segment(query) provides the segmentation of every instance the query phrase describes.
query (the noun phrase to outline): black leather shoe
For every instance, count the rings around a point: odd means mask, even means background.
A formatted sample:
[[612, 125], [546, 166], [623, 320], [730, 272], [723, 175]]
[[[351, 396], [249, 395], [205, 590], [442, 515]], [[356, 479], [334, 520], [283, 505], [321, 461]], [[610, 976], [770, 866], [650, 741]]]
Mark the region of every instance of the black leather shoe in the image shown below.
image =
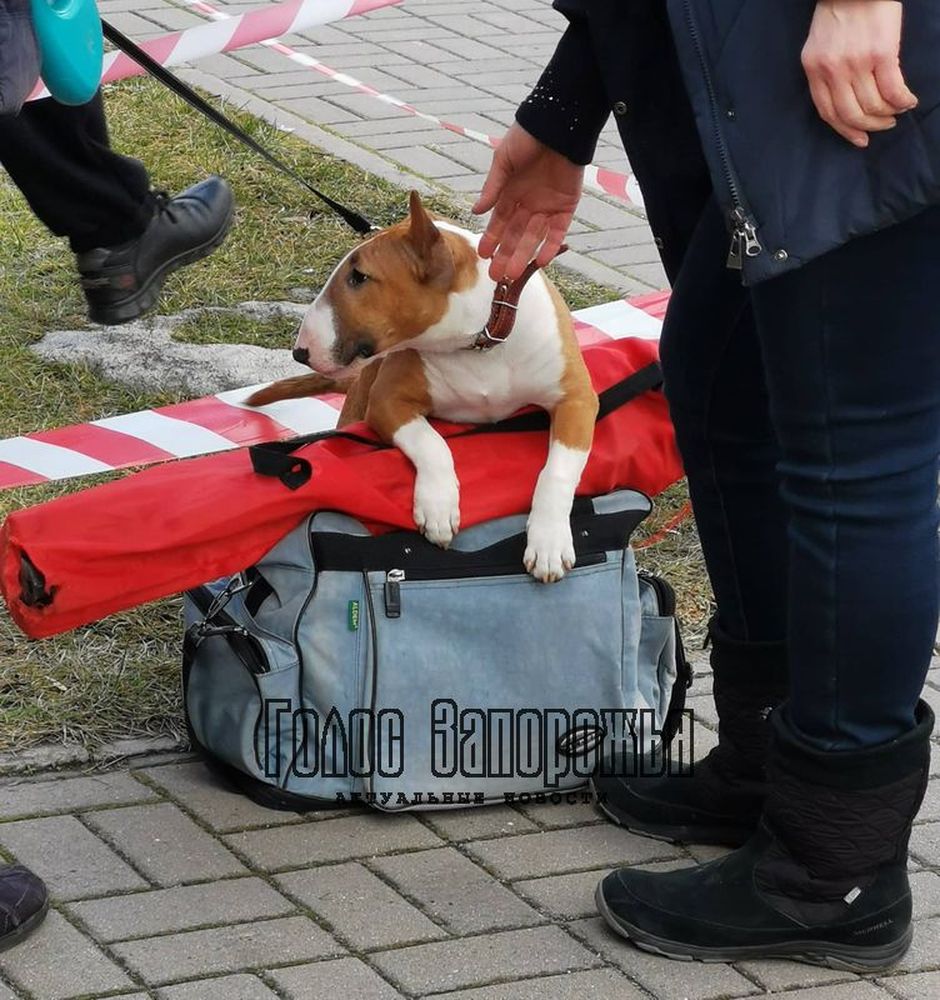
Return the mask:
[[0, 866], [0, 952], [13, 947], [32, 933], [43, 921], [48, 911], [49, 899], [45, 884], [24, 866]]
[[117, 247], [96, 248], [77, 255], [76, 260], [89, 308], [89, 317], [93, 322], [114, 325], [136, 319], [155, 304], [165, 278], [175, 270], [206, 256], [222, 243], [233, 219], [234, 203], [231, 189], [222, 178], [212, 176], [172, 198], [161, 192], [154, 193], [154, 215], [141, 237]]
[[789, 682], [784, 642], [742, 642], [728, 637], [714, 619], [709, 626], [715, 701], [719, 716], [719, 744], [704, 759], [675, 771], [645, 766], [642, 761], [607, 759], [590, 779], [597, 806], [610, 819], [637, 834], [668, 841], [741, 846], [755, 832], [764, 803], [766, 762], [770, 734], [769, 713], [786, 695]]
[[759, 829], [746, 845], [715, 862], [663, 874], [624, 869], [611, 873], [599, 884], [595, 898], [600, 913], [615, 931], [644, 949], [674, 958], [725, 961], [764, 958], [786, 958], [858, 972], [886, 970], [902, 958], [910, 944], [912, 903], [906, 863], [910, 829], [926, 789], [933, 712], [920, 702], [915, 729], [890, 743], [857, 751], [818, 751], [790, 727], [783, 708], [773, 714], [774, 735], [768, 796]]

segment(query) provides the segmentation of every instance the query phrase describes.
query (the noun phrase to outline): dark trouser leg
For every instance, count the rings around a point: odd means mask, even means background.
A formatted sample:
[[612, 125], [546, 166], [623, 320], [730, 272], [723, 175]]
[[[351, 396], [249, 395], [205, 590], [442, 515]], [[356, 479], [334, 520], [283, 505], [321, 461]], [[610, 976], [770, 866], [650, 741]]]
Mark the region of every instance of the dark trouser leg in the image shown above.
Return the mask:
[[77, 107], [64, 106], [50, 99], [28, 103], [17, 117], [0, 117], [0, 162], [26, 197], [37, 217], [55, 234], [69, 238], [73, 252], [80, 253], [99, 246], [115, 246], [140, 237], [154, 213], [149, 194], [150, 183], [146, 169], [139, 161], [115, 153], [110, 147], [100, 92], [90, 103]]
[[760, 817], [765, 793], [765, 764], [770, 733], [766, 714], [786, 696], [786, 521], [775, 468], [779, 452], [771, 425], [758, 341], [748, 296], [736, 274], [725, 267], [729, 238], [717, 207], [707, 206], [684, 260], [673, 292], [661, 344], [666, 388], [719, 615], [710, 627], [715, 702], [720, 718], [719, 743], [686, 779], [646, 777], [631, 770], [617, 774], [615, 761], [593, 781], [606, 815], [635, 832], [681, 841], [740, 844], [751, 835]]
[[770, 420], [761, 356], [748, 294], [741, 285], [739, 273], [726, 269], [729, 236], [717, 206], [709, 203], [685, 257], [672, 297], [661, 341], [666, 393], [686, 470], [698, 528], [722, 628], [732, 638], [751, 642], [783, 639], [786, 627], [786, 514], [778, 492], [775, 464], [780, 456]]
[[940, 207], [908, 222], [855, 241], [786, 276], [756, 287], [752, 295], [765, 359], [773, 422], [781, 445], [782, 492], [791, 514], [789, 534], [789, 627], [792, 681], [790, 716], [795, 728], [820, 748], [845, 749], [882, 743], [910, 731], [934, 643], [938, 612], [937, 475], [940, 450], [940, 254]]
[[[904, 224], [854, 242], [787, 276], [760, 285], [751, 292], [768, 390], [770, 418], [779, 444], [780, 491], [788, 512], [788, 639], [792, 680], [790, 701], [771, 714], [774, 735], [768, 789], [760, 825], [744, 847], [702, 867], [660, 874], [623, 869], [604, 878], [596, 894], [601, 914], [615, 930], [641, 945], [671, 956], [722, 960], [786, 956], [855, 971], [881, 971], [899, 960], [910, 944], [912, 904], [906, 866], [910, 830], [927, 785], [933, 712], [917, 699], [929, 661], [938, 615], [937, 473], [940, 450], [940, 321], [935, 300], [940, 281], [940, 207]], [[728, 546], [738, 555], [741, 524], [727, 507]], [[727, 503], [736, 489], [719, 473], [714, 494]], [[680, 413], [677, 429], [688, 436], [687, 414]], [[738, 455], [746, 459], [751, 448], [739, 442]], [[707, 421], [701, 436], [715, 442]], [[708, 567], [716, 577], [714, 549]]]

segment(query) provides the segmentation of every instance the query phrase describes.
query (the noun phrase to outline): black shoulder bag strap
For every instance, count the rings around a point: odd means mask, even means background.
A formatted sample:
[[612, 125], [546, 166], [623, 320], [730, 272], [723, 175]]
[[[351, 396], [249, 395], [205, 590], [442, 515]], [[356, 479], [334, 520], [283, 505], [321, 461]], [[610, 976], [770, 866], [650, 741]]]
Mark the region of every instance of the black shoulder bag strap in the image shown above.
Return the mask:
[[[383, 450], [392, 446], [368, 437], [341, 430], [328, 430], [280, 441], [259, 444], [248, 447], [253, 470], [260, 475], [277, 478], [292, 491], [306, 484], [311, 479], [312, 467], [308, 460], [294, 454], [299, 448], [319, 441], [340, 438], [370, 446], [373, 450]], [[660, 362], [652, 362], [599, 393], [598, 421], [645, 393], [661, 386], [663, 379]], [[484, 433], [504, 433], [548, 430], [550, 423], [549, 414], [542, 409], [516, 415], [495, 423], [478, 425], [450, 436], [446, 440]]]

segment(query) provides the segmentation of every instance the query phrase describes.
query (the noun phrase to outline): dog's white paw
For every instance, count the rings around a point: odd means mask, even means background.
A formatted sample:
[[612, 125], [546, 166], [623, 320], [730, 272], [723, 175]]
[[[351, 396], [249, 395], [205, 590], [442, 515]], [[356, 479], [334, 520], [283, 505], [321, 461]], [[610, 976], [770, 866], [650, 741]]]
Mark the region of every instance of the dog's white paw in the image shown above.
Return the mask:
[[419, 476], [416, 482], [413, 514], [416, 525], [429, 541], [443, 548], [447, 548], [458, 531], [460, 523], [459, 496], [459, 486], [456, 478], [446, 478]]
[[563, 520], [554, 520], [531, 518], [527, 530], [527, 546], [524, 556], [525, 569], [536, 579], [546, 583], [560, 580], [574, 566], [576, 558], [570, 524], [567, 518]]

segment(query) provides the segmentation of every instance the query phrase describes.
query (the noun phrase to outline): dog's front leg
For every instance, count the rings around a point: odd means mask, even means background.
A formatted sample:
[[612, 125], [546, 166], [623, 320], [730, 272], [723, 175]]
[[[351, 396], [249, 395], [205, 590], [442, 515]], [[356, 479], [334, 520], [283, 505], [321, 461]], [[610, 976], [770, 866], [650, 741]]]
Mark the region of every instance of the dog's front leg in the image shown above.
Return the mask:
[[383, 440], [398, 447], [413, 464], [416, 471], [413, 513], [415, 523], [429, 541], [446, 548], [459, 528], [459, 487], [452, 454], [445, 440], [429, 423], [426, 417], [431, 405], [420, 359], [414, 351], [403, 351], [386, 357], [368, 396], [366, 420]]
[[416, 468], [413, 515], [416, 524], [429, 541], [446, 549], [459, 529], [460, 518], [459, 503], [459, 485], [451, 452], [445, 440], [422, 415], [397, 428], [391, 440], [410, 460]]
[[548, 459], [538, 478], [527, 526], [527, 546], [524, 557], [525, 568], [539, 581], [548, 582], [560, 580], [576, 561], [570, 523], [570, 515], [575, 493], [589, 455], [597, 411], [597, 397], [590, 393], [580, 398], [563, 400], [553, 411]]

